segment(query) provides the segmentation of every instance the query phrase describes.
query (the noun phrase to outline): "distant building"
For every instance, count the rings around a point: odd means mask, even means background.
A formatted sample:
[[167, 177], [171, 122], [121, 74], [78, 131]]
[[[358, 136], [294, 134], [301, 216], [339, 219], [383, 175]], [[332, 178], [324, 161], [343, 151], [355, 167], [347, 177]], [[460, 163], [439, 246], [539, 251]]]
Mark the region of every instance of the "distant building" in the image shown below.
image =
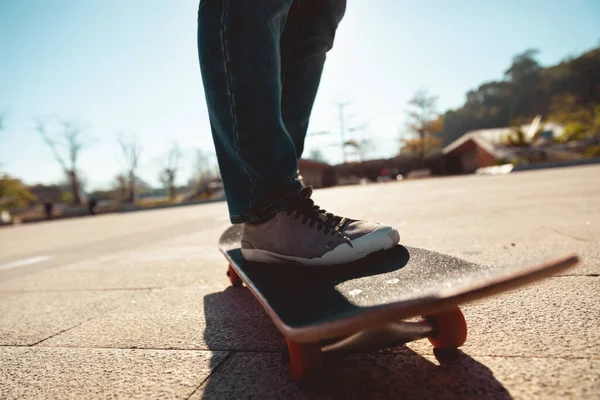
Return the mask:
[[[367, 160], [363, 162], [350, 162], [334, 166], [339, 185], [340, 184], [355, 184], [363, 181], [372, 182], [392, 180], [407, 177], [412, 173], [420, 168], [419, 161], [419, 155], [415, 153], [402, 153], [392, 158]], [[433, 175], [444, 175], [444, 167], [441, 152], [437, 151], [428, 154], [424, 161], [423, 169], [428, 170], [428, 174]]]
[[333, 167], [326, 163], [305, 159], [299, 159], [298, 165], [303, 181], [306, 186], [311, 186], [316, 189], [319, 188], [334, 186], [337, 182], [335, 172]]
[[[531, 146], [506, 146], [505, 141], [506, 137], [512, 134], [514, 130], [510, 127], [476, 130], [468, 132], [444, 148], [442, 152], [449, 173], [474, 173], [477, 169], [510, 162], [515, 159], [532, 160], [538, 158], [542, 161], [549, 161], [548, 158], [562, 159], [570, 157], [558, 148], [552, 148], [546, 145], [564, 132], [563, 125], [548, 122], [543, 124], [538, 141]], [[536, 118], [532, 124], [520, 126], [521, 130], [526, 133], [525, 140], [530, 141], [539, 128], [540, 119]]]

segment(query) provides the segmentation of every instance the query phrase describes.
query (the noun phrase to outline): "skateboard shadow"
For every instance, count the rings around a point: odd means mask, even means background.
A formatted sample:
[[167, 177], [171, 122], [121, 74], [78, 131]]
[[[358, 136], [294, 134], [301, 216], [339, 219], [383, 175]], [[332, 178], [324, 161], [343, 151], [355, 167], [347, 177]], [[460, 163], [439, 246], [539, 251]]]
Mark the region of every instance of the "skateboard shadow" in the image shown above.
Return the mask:
[[434, 349], [434, 356], [423, 356], [403, 345], [391, 350], [364, 354], [336, 354], [324, 360], [324, 373], [317, 382], [299, 387], [305, 398], [381, 398], [424, 399], [441, 398], [480, 399], [484, 398], [501, 399], [512, 399], [510, 393], [494, 376], [493, 372], [485, 365], [459, 350], [441, 352]]
[[198, 392], [204, 398], [362, 398], [446, 398], [479, 399], [483, 398], [510, 399], [510, 395], [488, 367], [459, 350], [448, 352], [434, 351], [434, 356], [423, 356], [403, 346], [376, 352], [351, 352], [329, 353], [325, 355], [323, 373], [319, 380], [309, 384], [297, 385], [291, 381], [285, 363], [283, 338], [258, 302], [246, 287], [229, 287], [223, 291], [209, 294], [204, 297], [204, 311], [206, 324], [204, 332], [204, 341], [211, 351], [226, 352], [227, 356], [215, 355], [211, 362], [212, 373]]
[[223, 291], [204, 295], [203, 304], [205, 327], [203, 334], [204, 342], [211, 351], [278, 351], [281, 346], [281, 335], [251, 292], [246, 287], [235, 287], [229, 286]]
[[[410, 253], [404, 246], [398, 245], [390, 249], [374, 253], [356, 262], [324, 267], [309, 267], [290, 264], [269, 264], [244, 261], [239, 248], [228, 251], [228, 255], [239, 265], [243, 265], [243, 269], [248, 277], [268, 300], [270, 305], [287, 325], [294, 327], [298, 327], [326, 321], [332, 318], [343, 318], [347, 315], [353, 314], [362, 307], [350, 301], [348, 296], [338, 290], [340, 284], [347, 281], [372, 277], [380, 277], [406, 267], [410, 259]], [[371, 285], [363, 279], [361, 287], [366, 290], [365, 285], [376, 291], [380, 290], [380, 284], [373, 281]]]

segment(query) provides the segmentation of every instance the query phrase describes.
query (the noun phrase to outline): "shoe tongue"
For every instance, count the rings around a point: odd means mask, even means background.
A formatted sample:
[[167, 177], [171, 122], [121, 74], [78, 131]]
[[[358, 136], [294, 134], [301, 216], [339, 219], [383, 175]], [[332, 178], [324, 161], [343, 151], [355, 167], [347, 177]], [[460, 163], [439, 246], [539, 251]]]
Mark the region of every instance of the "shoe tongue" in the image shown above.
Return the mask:
[[[313, 192], [312, 186], [308, 186], [304, 188], [299, 192], [298, 197], [300, 199], [310, 199], [311, 196]], [[315, 215], [315, 216], [324, 223], [328, 221], [328, 216], [324, 213], [322, 211]]]

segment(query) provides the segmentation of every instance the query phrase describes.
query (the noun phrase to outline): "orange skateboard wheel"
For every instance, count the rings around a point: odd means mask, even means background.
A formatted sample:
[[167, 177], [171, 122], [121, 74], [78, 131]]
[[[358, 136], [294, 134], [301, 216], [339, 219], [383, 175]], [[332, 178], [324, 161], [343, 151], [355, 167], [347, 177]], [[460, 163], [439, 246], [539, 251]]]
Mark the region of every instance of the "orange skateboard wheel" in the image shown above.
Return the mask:
[[434, 348], [445, 349], [461, 347], [465, 343], [467, 336], [467, 326], [466, 321], [462, 312], [458, 306], [433, 314], [424, 317], [433, 325], [433, 335], [428, 337], [428, 339]]
[[288, 350], [289, 357], [288, 366], [292, 379], [296, 382], [304, 381], [315, 377], [322, 369], [322, 350], [319, 343], [298, 343], [287, 340], [285, 340]]
[[228, 276], [232, 286], [237, 287], [241, 286], [243, 282], [231, 265], [229, 265], [227, 273], [227, 277]]

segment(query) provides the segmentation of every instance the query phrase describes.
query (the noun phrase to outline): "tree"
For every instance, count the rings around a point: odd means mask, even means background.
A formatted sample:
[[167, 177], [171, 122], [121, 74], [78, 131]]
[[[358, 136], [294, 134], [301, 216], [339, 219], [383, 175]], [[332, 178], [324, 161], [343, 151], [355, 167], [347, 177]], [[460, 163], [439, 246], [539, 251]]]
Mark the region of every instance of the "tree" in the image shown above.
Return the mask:
[[600, 106], [600, 46], [577, 57], [571, 57], [554, 66], [541, 67], [536, 59], [538, 50], [528, 50], [516, 55], [507, 69], [503, 80], [484, 83], [476, 89], [468, 92], [464, 105], [458, 109], [446, 111], [443, 116], [443, 129], [441, 134], [446, 145], [471, 130], [495, 128], [519, 125], [527, 122], [537, 115], [542, 115], [546, 121], [565, 123], [565, 141], [592, 136], [595, 107]]
[[[422, 150], [423, 144], [423, 140], [416, 138], [410, 139], [401, 139], [401, 146], [400, 153], [406, 153], [419, 154]], [[441, 146], [442, 138], [429, 136], [424, 139], [425, 144], [425, 148], [430, 149], [438, 148]]]
[[[0, 112], [0, 131], [1, 133], [3, 129], [4, 131], [5, 125], [5, 116], [3, 112]], [[2, 165], [4, 164], [0, 163], [0, 167], [2, 167]]]
[[123, 201], [127, 200], [128, 196], [129, 186], [127, 176], [123, 174], [118, 174], [115, 178], [112, 186], [116, 197], [119, 201]]
[[368, 127], [368, 123], [362, 123], [362, 124], [352, 127], [347, 130], [350, 132], [360, 132], [358, 139], [352, 139], [345, 142], [345, 146], [353, 148], [355, 153], [358, 157], [361, 163], [364, 162], [368, 155], [374, 148], [373, 141], [364, 138]]
[[522, 53], [514, 56], [512, 64], [505, 72], [505, 77], [511, 82], [516, 83], [520, 83], [525, 81], [533, 75], [535, 75], [540, 71], [540, 66], [535, 57], [539, 53], [539, 49], [527, 49]]
[[534, 126], [535, 132], [531, 133], [524, 129], [520, 126], [516, 126], [512, 127], [510, 133], [506, 135], [503, 139], [504, 145], [514, 147], [530, 147], [535, 144], [540, 137], [543, 130], [543, 125], [539, 124], [536, 126]]
[[137, 199], [137, 177], [136, 175], [142, 150], [142, 147], [135, 135], [127, 137], [122, 131], [119, 135], [119, 143], [126, 165], [126, 175], [128, 183], [128, 193], [125, 199], [126, 202], [135, 203]]
[[194, 170], [191, 178], [189, 182], [189, 185], [198, 189], [202, 189], [212, 180], [219, 176], [219, 172], [218, 167], [213, 168], [211, 160], [214, 156], [213, 154], [197, 149], [196, 152], [196, 158], [194, 166]]
[[371, 141], [366, 139], [360, 140], [361, 141], [352, 139], [345, 142], [345, 147], [350, 147], [354, 149], [354, 153], [358, 156], [360, 163], [364, 162], [369, 152], [373, 150], [373, 145]]
[[554, 121], [563, 124], [567, 124], [575, 121], [580, 122], [585, 125], [592, 125], [594, 121], [594, 111], [593, 107], [587, 107], [581, 104], [573, 94], [569, 93], [565, 93], [553, 96], [550, 106], [549, 117]]
[[563, 134], [558, 140], [564, 142], [596, 137], [600, 136], [600, 104], [593, 106], [587, 106], [581, 103], [576, 97], [571, 94], [562, 94], [554, 97], [551, 104], [549, 118], [556, 122], [562, 123], [565, 127]]
[[442, 122], [437, 113], [436, 109], [437, 97], [433, 96], [429, 96], [426, 90], [418, 90], [415, 94], [409, 101], [409, 109], [407, 112], [407, 124], [408, 132], [416, 137], [412, 141], [416, 141], [420, 148], [419, 153], [419, 167], [422, 168], [424, 164], [428, 141], [431, 143], [431, 138], [441, 131]]
[[508, 82], [503, 81], [497, 82], [493, 81], [484, 83], [475, 90], [467, 92], [465, 104], [460, 108], [456, 110], [448, 110], [441, 117], [443, 121], [440, 135], [443, 139], [443, 144], [449, 144], [467, 132], [476, 129], [485, 129], [499, 127], [505, 127], [510, 125], [511, 112], [513, 101], [513, 86]]
[[37, 198], [30, 191], [20, 180], [5, 174], [0, 177], [0, 211], [5, 209], [9, 210], [15, 208], [22, 207], [34, 202]]
[[[64, 120], [60, 121], [61, 129], [62, 143], [52, 139], [53, 135], [48, 132], [52, 129], [49, 122], [41, 119], [36, 120], [36, 129], [50, 149], [54, 157], [63, 170], [70, 184], [72, 203], [78, 205], [82, 204], [81, 195], [81, 185], [77, 164], [80, 151], [83, 147], [83, 143], [81, 137], [81, 128], [74, 122]], [[61, 149], [65, 154], [61, 154]]]
[[529, 49], [515, 56], [511, 65], [505, 72], [506, 80], [511, 84], [513, 93], [510, 119], [515, 123], [519, 123], [534, 116], [536, 114], [543, 113], [546, 106], [540, 99], [541, 68], [535, 57], [540, 51], [536, 49]]
[[168, 195], [170, 200], [174, 200], [176, 195], [176, 191], [175, 182], [179, 166], [179, 162], [182, 154], [179, 145], [175, 142], [172, 147], [167, 154], [163, 163], [159, 178], [168, 191]]

